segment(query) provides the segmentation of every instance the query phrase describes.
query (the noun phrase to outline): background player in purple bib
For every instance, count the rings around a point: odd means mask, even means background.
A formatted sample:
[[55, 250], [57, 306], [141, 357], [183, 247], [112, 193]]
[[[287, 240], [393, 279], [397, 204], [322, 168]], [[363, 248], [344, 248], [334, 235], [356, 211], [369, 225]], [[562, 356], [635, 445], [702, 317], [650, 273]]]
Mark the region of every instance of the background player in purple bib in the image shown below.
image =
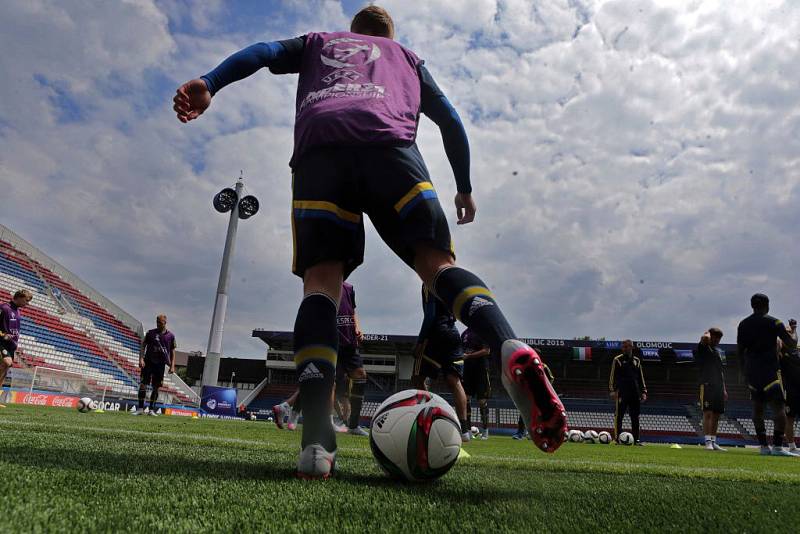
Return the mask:
[[174, 334], [166, 329], [167, 319], [166, 315], [159, 315], [156, 319], [157, 328], [149, 330], [146, 334], [140, 349], [140, 358], [141, 380], [138, 395], [138, 410], [133, 410], [132, 415], [138, 415], [145, 412], [144, 408], [147, 386], [152, 385], [149, 407], [149, 415], [156, 416], [155, 408], [158, 397], [159, 389], [162, 384], [165, 370], [168, 366], [170, 374], [175, 372], [175, 353], [176, 344]]
[[[13, 360], [18, 346], [20, 331], [20, 309], [28, 305], [33, 297], [32, 293], [27, 290], [23, 289], [15, 292], [11, 300], [7, 303], [0, 304], [0, 388], [3, 385], [9, 368], [13, 365]], [[6, 405], [0, 404], [0, 408], [5, 408]]]
[[502, 381], [530, 428], [532, 438], [539, 448], [550, 453], [559, 448], [566, 423], [564, 408], [544, 374], [540, 355], [518, 339], [486, 284], [474, 274], [456, 265], [448, 225], [415, 140], [420, 112], [438, 124], [459, 191], [455, 199], [459, 225], [473, 222], [476, 210], [469, 175], [469, 145], [460, 118], [415, 53], [394, 41], [394, 22], [384, 9], [369, 5], [354, 16], [349, 32], [315, 33], [284, 41], [255, 44], [229, 57], [212, 72], [179, 87], [173, 100], [178, 119], [184, 123], [200, 117], [220, 89], [265, 67], [275, 74], [299, 73], [294, 137], [292, 226], [295, 246], [292, 272], [303, 278], [304, 292], [294, 327], [295, 361], [304, 409], [303, 434], [297, 472], [303, 478], [328, 478], [334, 469], [337, 440], [329, 422], [338, 343], [336, 317], [342, 282], [363, 261], [364, 241], [363, 214], [368, 215], [381, 237], [404, 262], [415, 270], [428, 289], [452, 310], [454, 316], [479, 334], [502, 360]]

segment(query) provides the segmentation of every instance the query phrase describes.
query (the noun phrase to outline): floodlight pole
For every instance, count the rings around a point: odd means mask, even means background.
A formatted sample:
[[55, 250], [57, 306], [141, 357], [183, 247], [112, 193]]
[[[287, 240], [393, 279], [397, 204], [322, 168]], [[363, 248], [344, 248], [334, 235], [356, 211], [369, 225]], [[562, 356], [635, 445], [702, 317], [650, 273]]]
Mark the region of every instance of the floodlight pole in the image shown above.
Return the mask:
[[239, 201], [243, 187], [241, 176], [235, 186], [235, 190], [237, 199], [231, 210], [218, 284], [207, 349], [204, 364], [202, 379], [202, 386], [217, 386], [222, 346], [223, 331], [228, 299], [228, 286], [230, 279], [230, 272], [229, 267], [231, 256], [233, 255], [239, 218]]

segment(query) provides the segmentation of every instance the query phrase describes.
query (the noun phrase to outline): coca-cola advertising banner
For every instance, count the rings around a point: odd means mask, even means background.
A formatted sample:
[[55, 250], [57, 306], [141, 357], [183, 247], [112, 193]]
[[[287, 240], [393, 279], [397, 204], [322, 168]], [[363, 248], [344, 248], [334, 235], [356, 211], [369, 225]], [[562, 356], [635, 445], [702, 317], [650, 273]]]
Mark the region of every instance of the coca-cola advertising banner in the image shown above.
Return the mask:
[[32, 393], [16, 391], [12, 391], [10, 395], [10, 403], [34, 405], [73, 408], [77, 406], [78, 398], [69, 396], [36, 392]]

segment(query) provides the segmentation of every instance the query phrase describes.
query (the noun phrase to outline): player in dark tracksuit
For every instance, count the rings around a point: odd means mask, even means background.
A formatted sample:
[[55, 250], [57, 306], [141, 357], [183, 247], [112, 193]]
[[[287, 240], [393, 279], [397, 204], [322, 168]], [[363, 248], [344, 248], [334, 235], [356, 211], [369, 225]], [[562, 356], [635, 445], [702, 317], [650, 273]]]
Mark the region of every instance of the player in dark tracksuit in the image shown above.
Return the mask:
[[[789, 349], [781, 342], [780, 360], [781, 376], [785, 386], [786, 392], [786, 410], [787, 420], [785, 428], [785, 441], [789, 448], [790, 453], [800, 456], [800, 449], [796, 447], [794, 432], [794, 423], [797, 416], [800, 412], [800, 352], [797, 346], [793, 349]], [[789, 319], [789, 330], [790, 334], [796, 334], [797, 323], [795, 319]]]
[[463, 357], [464, 353], [460, 335], [455, 326], [455, 319], [449, 309], [422, 285], [422, 300], [424, 317], [414, 352], [415, 360], [411, 384], [418, 389], [427, 389], [426, 378], [434, 379], [441, 373], [445, 379], [453, 395], [454, 403], [461, 427], [462, 441], [470, 441], [469, 424], [467, 418], [467, 399], [461, 380], [463, 372]]
[[724, 413], [727, 394], [725, 386], [722, 357], [719, 352], [718, 345], [723, 335], [721, 329], [712, 327], [702, 336], [695, 353], [695, 360], [700, 369], [700, 402], [703, 413], [703, 426], [705, 437], [705, 450], [724, 451], [716, 442], [716, 437], [720, 415]]
[[614, 439], [618, 441], [622, 428], [622, 424], [625, 413], [629, 412], [633, 437], [636, 445], [641, 445], [639, 427], [640, 402], [647, 401], [647, 392], [640, 359], [633, 354], [633, 344], [631, 340], [626, 340], [622, 342], [623, 353], [613, 359], [609, 382], [609, 388], [612, 397], [615, 401], [615, 430]]
[[[788, 332], [781, 321], [769, 315], [769, 300], [766, 295], [758, 293], [751, 297], [751, 305], [754, 313], [740, 322], [737, 333], [737, 355], [743, 370], [753, 403], [753, 420], [762, 455], [772, 454], [782, 456], [791, 455], [783, 447], [783, 440], [786, 421], [785, 406], [785, 397], [776, 347], [779, 338], [788, 350], [794, 349], [797, 345], [796, 335]], [[767, 401], [772, 405], [774, 417], [773, 450], [769, 451], [764, 420], [764, 405]]]

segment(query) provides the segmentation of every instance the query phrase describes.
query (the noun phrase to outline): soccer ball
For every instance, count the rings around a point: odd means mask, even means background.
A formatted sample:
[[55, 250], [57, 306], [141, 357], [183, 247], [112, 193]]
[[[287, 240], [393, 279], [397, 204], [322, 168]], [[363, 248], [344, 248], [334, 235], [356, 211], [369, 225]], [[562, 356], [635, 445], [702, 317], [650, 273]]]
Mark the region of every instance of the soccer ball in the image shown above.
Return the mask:
[[379, 406], [372, 419], [370, 437], [370, 447], [377, 463], [390, 477], [412, 481], [433, 480], [446, 474], [457, 461], [461, 446], [460, 424], [453, 408], [440, 396], [421, 390], [407, 390], [392, 395]]
[[583, 441], [586, 443], [593, 444], [597, 442], [598, 438], [598, 434], [596, 431], [592, 430], [587, 430], [583, 435]]
[[89, 397], [84, 397], [79, 399], [77, 403], [77, 407], [78, 411], [82, 413], [86, 413], [90, 411], [95, 408], [95, 403]]
[[634, 442], [634, 438], [632, 434], [628, 432], [622, 432], [619, 436], [619, 443], [625, 445], [632, 445]]
[[476, 435], [480, 434], [480, 429], [476, 426], [471, 426], [470, 428], [470, 432], [473, 437], [478, 436]]
[[599, 443], [604, 444], [608, 444], [612, 441], [612, 437], [610, 433], [606, 431], [601, 431], [598, 435], [598, 439]]
[[576, 443], [579, 443], [583, 441], [583, 433], [579, 430], [571, 430], [569, 433], [569, 441]]

